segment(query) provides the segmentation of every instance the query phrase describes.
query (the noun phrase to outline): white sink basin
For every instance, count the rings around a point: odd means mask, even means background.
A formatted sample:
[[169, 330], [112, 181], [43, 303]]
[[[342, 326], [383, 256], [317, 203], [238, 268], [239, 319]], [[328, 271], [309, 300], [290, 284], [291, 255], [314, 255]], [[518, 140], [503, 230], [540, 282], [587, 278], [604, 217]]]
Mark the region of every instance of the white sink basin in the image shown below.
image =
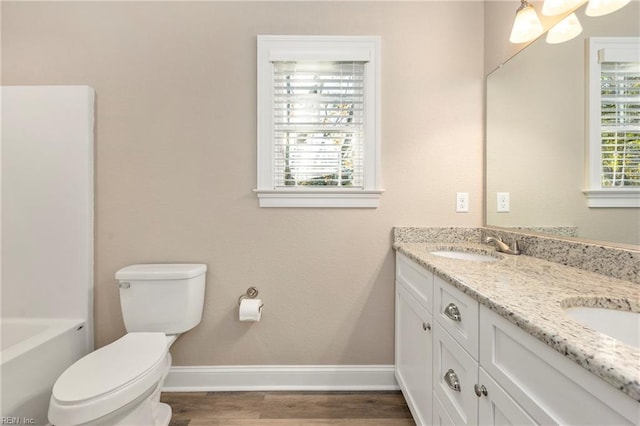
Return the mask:
[[454, 259], [473, 261], [480, 262], [485, 262], [494, 261], [498, 259], [491, 256], [478, 253], [462, 251], [450, 250], [441, 250], [439, 251], [431, 251], [430, 254], [442, 257]]
[[564, 309], [567, 315], [588, 327], [607, 335], [628, 345], [636, 347], [640, 347], [640, 313], [601, 308], [587, 307], [573, 307]]

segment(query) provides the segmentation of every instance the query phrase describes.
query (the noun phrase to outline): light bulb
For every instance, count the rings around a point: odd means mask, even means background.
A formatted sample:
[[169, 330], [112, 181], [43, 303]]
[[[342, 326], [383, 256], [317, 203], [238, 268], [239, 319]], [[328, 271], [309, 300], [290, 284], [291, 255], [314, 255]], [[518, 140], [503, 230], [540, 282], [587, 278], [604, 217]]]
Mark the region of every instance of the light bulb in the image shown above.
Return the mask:
[[522, 43], [530, 41], [541, 35], [544, 31], [543, 27], [534, 8], [525, 0], [521, 0], [521, 5], [517, 11], [511, 34], [509, 39], [511, 43]]
[[611, 13], [623, 7], [628, 4], [632, 0], [589, 0], [585, 13], [588, 16], [594, 17], [601, 16]]
[[542, 15], [547, 16], [553, 16], [561, 14], [569, 11], [578, 6], [583, 0], [544, 0], [542, 8]]
[[572, 13], [552, 27], [547, 33], [546, 42], [552, 44], [558, 44], [572, 39], [579, 35], [582, 31], [582, 27], [575, 13]]

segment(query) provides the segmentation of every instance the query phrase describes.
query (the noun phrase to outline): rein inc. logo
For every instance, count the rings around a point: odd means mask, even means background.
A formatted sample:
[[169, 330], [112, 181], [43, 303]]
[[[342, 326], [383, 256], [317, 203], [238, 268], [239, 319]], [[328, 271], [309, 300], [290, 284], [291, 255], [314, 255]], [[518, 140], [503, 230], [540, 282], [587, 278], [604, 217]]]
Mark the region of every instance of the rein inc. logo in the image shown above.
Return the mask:
[[2, 416], [4, 417], [0, 417], [0, 424], [5, 425], [35, 425], [36, 423], [35, 419], [27, 417], [21, 417], [13, 416], [15, 417]]

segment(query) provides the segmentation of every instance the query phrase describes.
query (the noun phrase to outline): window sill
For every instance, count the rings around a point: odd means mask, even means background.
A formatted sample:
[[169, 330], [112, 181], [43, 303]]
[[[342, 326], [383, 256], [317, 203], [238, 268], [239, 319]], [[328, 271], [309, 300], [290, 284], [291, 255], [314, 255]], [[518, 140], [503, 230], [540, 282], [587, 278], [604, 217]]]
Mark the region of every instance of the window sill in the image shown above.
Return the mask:
[[377, 208], [379, 205], [379, 199], [383, 190], [287, 190], [268, 190], [254, 189], [259, 199], [259, 206], [263, 208]]
[[586, 190], [583, 191], [587, 199], [588, 207], [593, 208], [640, 208], [640, 188], [636, 189], [623, 189], [614, 188], [610, 189]]

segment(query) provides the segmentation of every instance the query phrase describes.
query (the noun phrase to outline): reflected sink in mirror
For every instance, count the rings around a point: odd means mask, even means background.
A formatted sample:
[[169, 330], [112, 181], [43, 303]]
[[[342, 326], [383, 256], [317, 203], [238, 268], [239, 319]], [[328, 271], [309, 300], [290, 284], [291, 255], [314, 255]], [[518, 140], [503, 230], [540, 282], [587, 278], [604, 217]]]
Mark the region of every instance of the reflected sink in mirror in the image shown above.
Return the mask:
[[628, 345], [640, 348], [640, 313], [636, 312], [622, 311], [611, 309], [592, 307], [571, 307], [565, 309], [565, 313], [570, 317], [588, 327], [607, 335]]
[[437, 251], [431, 251], [430, 254], [437, 256], [453, 259], [472, 261], [481, 262], [487, 262], [494, 261], [498, 260], [498, 258], [491, 256], [478, 253], [461, 251], [455, 250], [439, 250]]

